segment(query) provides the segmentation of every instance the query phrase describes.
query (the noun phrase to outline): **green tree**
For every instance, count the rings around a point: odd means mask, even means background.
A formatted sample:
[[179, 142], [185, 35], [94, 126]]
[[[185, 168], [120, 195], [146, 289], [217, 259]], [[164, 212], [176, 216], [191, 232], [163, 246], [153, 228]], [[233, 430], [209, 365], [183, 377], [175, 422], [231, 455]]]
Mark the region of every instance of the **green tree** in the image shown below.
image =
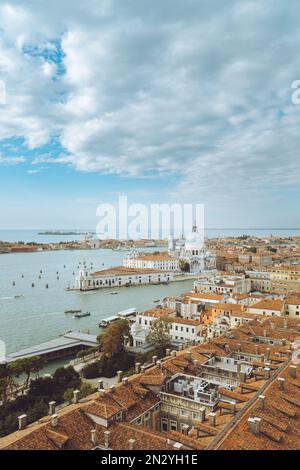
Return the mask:
[[10, 372], [18, 377], [23, 374], [25, 374], [25, 378], [24, 383], [25, 388], [28, 388], [29, 383], [30, 379], [32, 373], [36, 373], [43, 368], [46, 363], [45, 358], [38, 356], [33, 357], [20, 359], [9, 364]]
[[85, 397], [92, 394], [96, 389], [89, 383], [87, 382], [83, 382], [80, 387], [81, 396], [84, 397]]
[[120, 319], [110, 324], [104, 333], [103, 333], [97, 337], [101, 349], [104, 354], [110, 357], [121, 354], [125, 351], [124, 345], [125, 337], [130, 338], [130, 326], [129, 322], [125, 319]]
[[188, 262], [182, 259], [180, 259], [179, 262], [179, 266], [181, 271], [184, 272], [190, 272], [190, 266]]
[[155, 352], [159, 357], [164, 357], [166, 349], [171, 347], [171, 339], [169, 334], [170, 328], [169, 322], [164, 318], [153, 321], [150, 327], [149, 332], [147, 337], [147, 341]]
[[65, 390], [63, 397], [64, 397], [64, 401], [70, 404], [72, 402], [73, 398], [73, 389], [71, 388], [69, 388]]

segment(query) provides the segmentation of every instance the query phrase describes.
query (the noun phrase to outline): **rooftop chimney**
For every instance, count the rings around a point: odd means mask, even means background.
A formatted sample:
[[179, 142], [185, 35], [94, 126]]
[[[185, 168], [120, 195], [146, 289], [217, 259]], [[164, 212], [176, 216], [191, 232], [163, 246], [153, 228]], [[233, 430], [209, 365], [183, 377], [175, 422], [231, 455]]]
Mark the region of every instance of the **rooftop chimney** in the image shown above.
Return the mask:
[[122, 380], [122, 375], [123, 371], [118, 371], [117, 374], [117, 380], [119, 384]]
[[103, 389], [104, 388], [103, 384], [103, 380], [101, 379], [97, 381], [98, 385], [98, 391]]
[[143, 365], [141, 367], [141, 373], [144, 373], [146, 369], [146, 367], [147, 366]]
[[73, 403], [76, 404], [77, 404], [79, 400], [80, 392], [79, 390], [74, 390], [73, 393]]
[[136, 441], [135, 439], [129, 439], [128, 444], [129, 442], [129, 450], [134, 450], [135, 445]]
[[174, 350], [172, 350], [171, 355], [172, 357], [176, 357], [176, 351]]
[[261, 419], [257, 417], [253, 418], [248, 418], [247, 422], [248, 422], [249, 431], [255, 435], [258, 436], [260, 433], [260, 425]]
[[92, 429], [91, 432], [91, 441], [93, 446], [95, 447], [97, 444], [97, 440], [96, 429]]
[[270, 368], [266, 367], [264, 369], [264, 377], [267, 381], [270, 377]]
[[190, 363], [192, 359], [192, 352], [191, 351], [187, 351], [186, 354], [186, 358]]
[[199, 407], [199, 411], [198, 409], [200, 416], [200, 422], [204, 422], [205, 420], [206, 409], [205, 407], [201, 407], [200, 409]]
[[105, 396], [105, 390], [103, 387], [102, 389], [98, 389], [98, 394], [100, 398], [101, 398]]
[[238, 343], [237, 346], [237, 351], [240, 352], [241, 350], [241, 345], [242, 347], [241, 343]]
[[25, 428], [27, 424], [27, 415], [25, 414], [18, 416], [18, 426], [19, 430], [21, 430]]
[[122, 380], [122, 382], [126, 387], [128, 384], [128, 377], [124, 377]]
[[284, 390], [285, 379], [281, 377], [279, 377], [278, 380], [278, 386], [280, 390]]
[[108, 449], [110, 444], [110, 431], [104, 431], [104, 445], [106, 449]]
[[170, 356], [171, 352], [171, 349], [166, 349], [166, 356]]
[[49, 416], [53, 416], [51, 415], [55, 414], [56, 403], [55, 401], [51, 401], [50, 403], [49, 401]]
[[209, 417], [209, 422], [210, 426], [211, 426], [215, 427], [216, 425], [216, 413], [212, 412], [210, 414], [209, 412], [208, 419]]
[[289, 373], [291, 378], [296, 379], [297, 377], [297, 367], [295, 365], [291, 365], [289, 368]]
[[113, 393], [115, 389], [115, 385], [111, 385], [109, 388], [112, 393]]
[[135, 364], [135, 373], [138, 374], [141, 372], [141, 363], [136, 362], [138, 363]]
[[259, 408], [262, 410], [264, 410], [265, 404], [265, 396], [263, 395], [259, 395]]
[[58, 415], [56, 414], [52, 414], [51, 419], [51, 427], [53, 428], [57, 427], [58, 421]]
[[288, 323], [287, 319], [284, 319], [284, 328], [287, 329], [288, 327]]
[[189, 427], [187, 424], [183, 424], [185, 425], [182, 425], [182, 431], [184, 435], [188, 435], [188, 431]]
[[156, 364], [161, 370], [162, 365], [162, 361], [161, 360], [157, 360]]
[[269, 359], [270, 353], [270, 348], [267, 348], [265, 354], [265, 358], [268, 359]]
[[152, 357], [152, 364], [156, 364], [156, 362], [158, 358], [159, 357], [155, 355], [153, 356]]

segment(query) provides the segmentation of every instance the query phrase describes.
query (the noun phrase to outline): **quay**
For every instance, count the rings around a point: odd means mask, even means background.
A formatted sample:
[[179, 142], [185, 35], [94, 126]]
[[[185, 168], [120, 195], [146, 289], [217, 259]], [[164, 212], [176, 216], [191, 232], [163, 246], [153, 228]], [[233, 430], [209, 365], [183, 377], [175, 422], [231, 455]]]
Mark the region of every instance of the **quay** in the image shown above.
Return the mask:
[[30, 347], [21, 350], [10, 354], [6, 356], [6, 362], [12, 362], [21, 359], [36, 356], [41, 356], [48, 360], [52, 360], [59, 359], [63, 357], [70, 356], [75, 354], [82, 349], [97, 346], [98, 344], [96, 335], [88, 334], [77, 331], [74, 331], [63, 334], [63, 335], [49, 341]]

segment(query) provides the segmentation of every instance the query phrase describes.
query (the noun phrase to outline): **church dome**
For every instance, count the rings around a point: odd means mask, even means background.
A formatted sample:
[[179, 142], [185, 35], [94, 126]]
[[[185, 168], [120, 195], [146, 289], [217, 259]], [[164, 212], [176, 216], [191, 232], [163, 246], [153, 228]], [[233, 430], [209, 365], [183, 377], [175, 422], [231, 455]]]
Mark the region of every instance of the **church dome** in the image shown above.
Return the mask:
[[197, 255], [199, 251], [203, 249], [203, 239], [199, 233], [195, 224], [193, 227], [193, 232], [189, 235], [187, 236], [185, 244], [185, 250], [188, 251], [196, 252]]

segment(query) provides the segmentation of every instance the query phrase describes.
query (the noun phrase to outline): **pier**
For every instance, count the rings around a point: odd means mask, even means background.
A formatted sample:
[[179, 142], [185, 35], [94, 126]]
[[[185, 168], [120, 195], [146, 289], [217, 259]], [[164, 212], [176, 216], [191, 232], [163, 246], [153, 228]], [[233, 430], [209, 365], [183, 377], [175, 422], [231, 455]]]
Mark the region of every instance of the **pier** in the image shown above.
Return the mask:
[[35, 346], [29, 347], [10, 354], [6, 358], [6, 362], [12, 362], [21, 359], [36, 356], [42, 356], [48, 360], [60, 359], [60, 358], [73, 355], [82, 349], [97, 346], [98, 344], [96, 335], [88, 334], [77, 331], [69, 332], [59, 337]]

